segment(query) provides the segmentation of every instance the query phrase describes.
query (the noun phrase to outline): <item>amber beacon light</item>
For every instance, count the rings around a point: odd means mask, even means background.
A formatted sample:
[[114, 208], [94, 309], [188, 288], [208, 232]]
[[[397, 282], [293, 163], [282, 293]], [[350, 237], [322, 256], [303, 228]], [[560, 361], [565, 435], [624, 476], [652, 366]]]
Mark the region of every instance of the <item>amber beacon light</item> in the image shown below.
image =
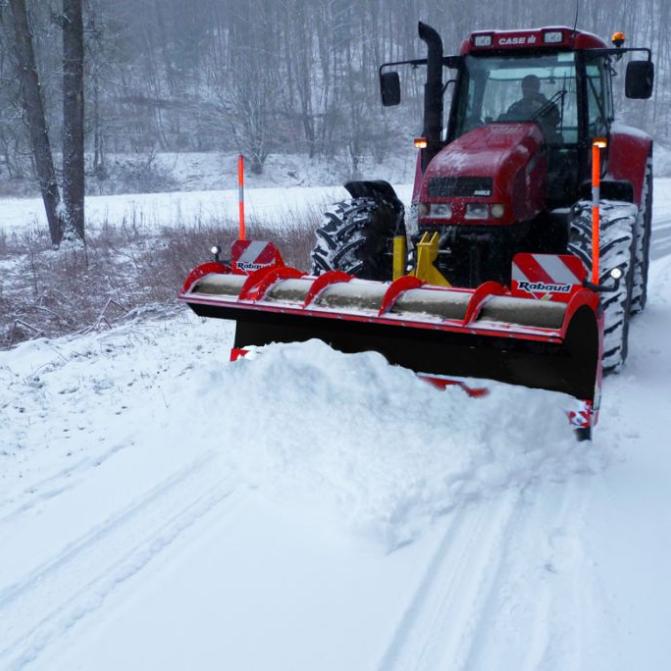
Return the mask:
[[625, 33], [618, 31], [613, 34], [611, 40], [615, 47], [620, 48], [624, 45], [625, 41]]

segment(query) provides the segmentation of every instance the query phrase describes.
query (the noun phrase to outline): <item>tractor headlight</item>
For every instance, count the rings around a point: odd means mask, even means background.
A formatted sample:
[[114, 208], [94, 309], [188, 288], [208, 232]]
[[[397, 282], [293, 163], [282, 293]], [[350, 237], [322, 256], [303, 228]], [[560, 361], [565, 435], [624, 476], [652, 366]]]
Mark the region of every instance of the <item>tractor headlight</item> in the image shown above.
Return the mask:
[[450, 204], [442, 203], [434, 203], [430, 205], [430, 209], [429, 216], [434, 217], [432, 218], [448, 219], [452, 217], [452, 208]]
[[490, 210], [491, 212], [491, 217], [499, 219], [503, 217], [505, 213], [505, 208], [503, 204], [497, 203], [492, 205]]
[[430, 210], [430, 206], [425, 203], [419, 203], [418, 208], [418, 213], [419, 217], [425, 217], [429, 215]]
[[479, 203], [469, 203], [466, 207], [465, 218], [473, 220], [484, 220], [489, 218], [489, 207], [487, 204]]

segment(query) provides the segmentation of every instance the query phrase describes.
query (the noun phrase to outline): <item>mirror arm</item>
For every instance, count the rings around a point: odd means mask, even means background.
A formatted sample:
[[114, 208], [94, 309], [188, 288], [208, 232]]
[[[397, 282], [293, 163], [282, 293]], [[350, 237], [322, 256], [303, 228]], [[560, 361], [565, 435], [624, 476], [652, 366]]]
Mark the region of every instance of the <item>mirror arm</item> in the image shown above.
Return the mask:
[[444, 95], [447, 90], [448, 86], [451, 84], [456, 84], [457, 79], [451, 79], [447, 81], [443, 87], [442, 94]]
[[[427, 64], [427, 58], [421, 59], [414, 59], [383, 63], [383, 64], [379, 66], [378, 73], [380, 76], [385, 68], [403, 65], [409, 65], [415, 67]], [[460, 56], [448, 56], [443, 58], [443, 67], [446, 67], [450, 69], [458, 69], [463, 58]]]

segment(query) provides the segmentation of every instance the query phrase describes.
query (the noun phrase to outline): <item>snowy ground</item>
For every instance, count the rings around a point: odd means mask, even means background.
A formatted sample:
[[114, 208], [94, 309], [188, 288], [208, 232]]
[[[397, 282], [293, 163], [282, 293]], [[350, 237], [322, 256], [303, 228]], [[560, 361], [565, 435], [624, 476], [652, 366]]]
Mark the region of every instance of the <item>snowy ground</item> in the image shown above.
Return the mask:
[[[206, 223], [223, 222], [227, 220], [237, 221], [238, 211], [238, 190], [233, 188], [222, 191], [199, 191], [151, 194], [131, 194], [87, 197], [86, 202], [86, 219], [90, 230], [95, 230], [105, 223], [115, 225], [134, 224], [142, 228], [153, 228], [158, 230], [161, 226], [190, 225], [199, 220]], [[313, 205], [318, 206], [346, 197], [346, 191], [340, 187], [287, 188], [272, 188], [246, 189], [246, 212], [251, 219], [261, 219], [265, 223], [281, 223], [291, 218], [292, 214]], [[18, 233], [36, 228], [45, 228], [47, 223], [41, 199], [0, 199], [0, 227], [7, 233]]]
[[670, 656], [671, 585], [667, 577], [671, 538], [671, 461], [663, 434], [671, 408], [669, 330], [671, 326], [671, 189], [659, 181], [649, 308], [632, 324], [630, 358], [623, 374], [606, 380], [601, 421], [593, 445], [575, 444], [569, 435], [558, 395], [496, 385], [486, 399], [469, 400], [457, 389], [440, 392], [371, 354], [344, 356], [316, 343], [275, 347], [253, 361], [227, 362], [232, 330], [226, 322], [202, 321], [185, 312], [170, 321], [142, 322], [78, 338], [30, 341], [0, 355], [0, 668], [5, 669], [396, 669], [663, 669]]
[[[88, 231], [96, 232], [104, 224], [135, 226], [141, 230], [159, 231], [161, 227], [190, 226], [198, 223], [213, 224], [238, 221], [238, 189], [148, 194], [131, 194], [87, 197], [85, 205]], [[300, 220], [307, 211], [316, 210], [321, 214], [325, 206], [349, 197], [344, 187], [283, 187], [246, 189], [246, 214], [250, 221], [252, 234], [254, 221], [271, 226], [280, 226]], [[0, 234], [20, 234], [38, 229], [47, 230], [47, 223], [41, 198], [17, 199], [0, 199]], [[413, 186], [405, 184], [395, 186], [400, 197], [409, 202]]]
[[[104, 224], [119, 225], [123, 223], [157, 229], [163, 226], [188, 225], [198, 221], [209, 223], [238, 219], [238, 201], [236, 156], [215, 154], [187, 154], [158, 154], [157, 161], [161, 168], [170, 172], [179, 188], [167, 193], [126, 193], [115, 195], [91, 195], [86, 198], [86, 216], [88, 229], [94, 231]], [[341, 166], [318, 161], [311, 162], [304, 156], [288, 156], [272, 155], [262, 176], [246, 175], [247, 214], [254, 220], [280, 225], [311, 207], [320, 208], [348, 195], [340, 185], [348, 179]], [[38, 228], [46, 230], [47, 224], [41, 197], [25, 198], [0, 198], [0, 233], [17, 233]], [[407, 184], [414, 178], [414, 162], [404, 157], [394, 161], [386, 161], [382, 167], [368, 160], [363, 168], [368, 179], [389, 179], [395, 183]], [[410, 187], [399, 187], [404, 196], [410, 197]], [[121, 156], [119, 160], [127, 160], [129, 156]]]

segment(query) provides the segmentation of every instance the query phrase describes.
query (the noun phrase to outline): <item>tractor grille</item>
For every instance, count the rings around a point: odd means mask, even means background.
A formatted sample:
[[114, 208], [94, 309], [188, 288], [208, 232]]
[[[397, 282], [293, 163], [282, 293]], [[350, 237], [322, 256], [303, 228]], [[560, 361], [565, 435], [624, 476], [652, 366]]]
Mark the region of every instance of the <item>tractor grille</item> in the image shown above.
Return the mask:
[[490, 197], [492, 194], [493, 180], [489, 177], [437, 177], [430, 179], [428, 187], [429, 196], [434, 197]]

